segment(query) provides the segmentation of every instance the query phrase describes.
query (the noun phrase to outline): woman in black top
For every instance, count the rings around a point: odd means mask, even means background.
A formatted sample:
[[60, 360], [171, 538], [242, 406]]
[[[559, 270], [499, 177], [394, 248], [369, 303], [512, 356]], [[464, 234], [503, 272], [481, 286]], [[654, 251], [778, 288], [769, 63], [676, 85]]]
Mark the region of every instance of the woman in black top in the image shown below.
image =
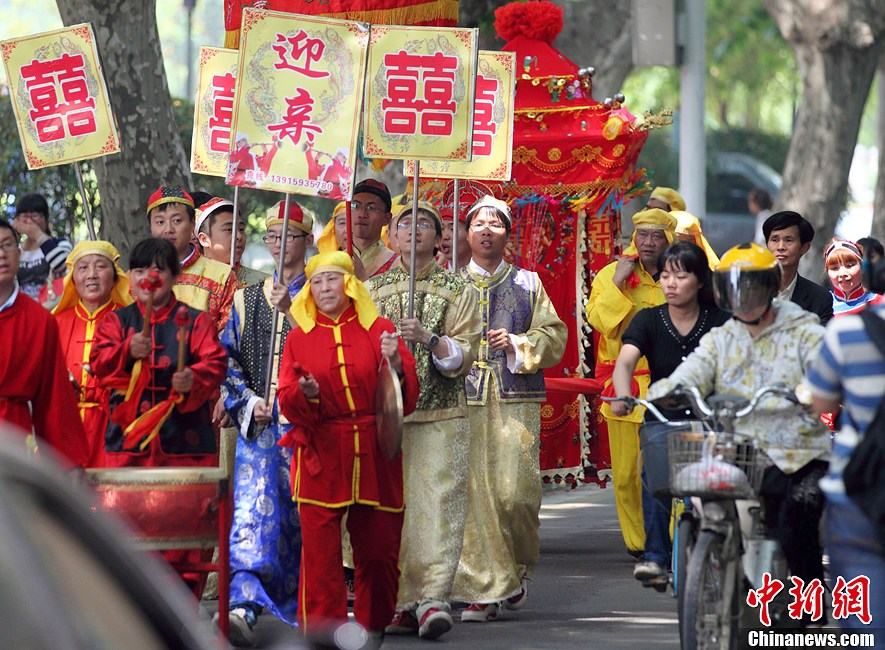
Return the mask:
[[[643, 355], [647, 359], [652, 383], [670, 375], [694, 349], [703, 335], [727, 321], [731, 317], [716, 307], [712, 297], [709, 265], [704, 251], [693, 243], [683, 241], [670, 246], [661, 256], [658, 267], [661, 271], [659, 281], [667, 303], [656, 307], [639, 310], [622, 337], [622, 346], [613, 375], [613, 384], [618, 396], [635, 395], [631, 379], [638, 361]], [[671, 548], [669, 533], [670, 501], [656, 498], [648, 491], [643, 469], [643, 510], [646, 538], [644, 556], [634, 567], [634, 577], [648, 585], [666, 584]], [[668, 426], [647, 413], [640, 435], [650, 439], [662, 434]], [[669, 420], [691, 420], [691, 413], [683, 410], [660, 409]], [[615, 415], [626, 415], [629, 411], [623, 400], [610, 404]]]

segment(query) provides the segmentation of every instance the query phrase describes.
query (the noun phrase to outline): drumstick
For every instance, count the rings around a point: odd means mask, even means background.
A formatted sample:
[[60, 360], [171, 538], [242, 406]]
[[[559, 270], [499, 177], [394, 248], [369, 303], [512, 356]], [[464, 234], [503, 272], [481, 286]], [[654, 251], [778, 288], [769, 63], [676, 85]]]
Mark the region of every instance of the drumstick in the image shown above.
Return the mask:
[[174, 317], [174, 321], [178, 330], [177, 334], [178, 338], [178, 348], [177, 371], [180, 372], [184, 369], [187, 349], [187, 330], [191, 322], [187, 307], [181, 304]]
[[142, 335], [150, 337], [150, 325], [153, 308], [153, 292], [159, 288], [162, 284], [159, 277], [159, 273], [155, 270], [151, 270], [148, 275], [139, 282], [139, 288], [144, 291], [148, 292], [147, 298], [145, 304], [145, 314]]

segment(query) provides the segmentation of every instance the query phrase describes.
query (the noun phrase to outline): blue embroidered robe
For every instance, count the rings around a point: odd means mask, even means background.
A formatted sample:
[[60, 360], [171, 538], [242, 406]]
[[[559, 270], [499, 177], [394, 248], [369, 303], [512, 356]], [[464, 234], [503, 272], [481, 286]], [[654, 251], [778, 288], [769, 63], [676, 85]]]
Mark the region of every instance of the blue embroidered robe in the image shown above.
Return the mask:
[[[290, 326], [282, 313], [278, 319], [277, 347], [272, 380], [273, 418], [265, 428], [258, 426], [252, 417], [253, 406], [264, 395], [273, 313], [269, 300], [273, 280], [268, 278], [263, 282], [247, 286], [237, 292], [221, 341], [229, 356], [227, 376], [222, 387], [225, 408], [238, 429], [234, 476], [234, 512], [230, 537], [231, 588], [230, 597], [231, 608], [247, 603], [264, 608], [285, 622], [296, 626], [300, 549], [300, 528], [296, 504], [292, 500], [290, 482], [291, 449], [276, 444], [289, 428], [288, 422], [281, 422], [275, 397], [279, 359]], [[306, 282], [303, 273], [288, 286], [290, 296], [294, 296]]]

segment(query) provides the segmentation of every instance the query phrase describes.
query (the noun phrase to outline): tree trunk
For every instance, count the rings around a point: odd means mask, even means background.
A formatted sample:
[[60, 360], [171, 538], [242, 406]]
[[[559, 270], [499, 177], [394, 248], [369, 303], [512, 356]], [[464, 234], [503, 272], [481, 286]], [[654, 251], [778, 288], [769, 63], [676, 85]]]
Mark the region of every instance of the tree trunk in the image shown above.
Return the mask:
[[[556, 43], [564, 55], [582, 67], [593, 66], [596, 70], [593, 79], [593, 97], [599, 101], [621, 91], [625, 80], [633, 68], [631, 31], [632, 25], [631, 2], [612, 2], [600, 0], [569, 0], [560, 3], [564, 10], [564, 28]], [[630, 106], [629, 96], [626, 105]]]
[[794, 129], [784, 171], [784, 182], [774, 209], [790, 209], [798, 211], [813, 224], [817, 232], [810, 252], [805, 257], [802, 272], [815, 279], [823, 276], [821, 252], [833, 234], [839, 215], [846, 205], [848, 175], [865, 103], [885, 40], [885, 2], [867, 2], [863, 0], [844, 0], [838, 3], [809, 3], [802, 0], [764, 0], [782, 35], [794, 47], [802, 80], [802, 98], [797, 111]]
[[[593, 96], [599, 101], [620, 91], [624, 81], [633, 68], [631, 44], [631, 2], [612, 3], [601, 0], [557, 0], [556, 4], [564, 9], [564, 29], [553, 44], [567, 57], [581, 67], [593, 66], [596, 70], [593, 79]], [[508, 3], [512, 0], [460, 0], [460, 24], [464, 26], [477, 26], [481, 28], [480, 47], [487, 49], [501, 49], [502, 41], [496, 37], [493, 26], [495, 9]]]
[[87, 22], [92, 23], [114, 114], [117, 120], [121, 138], [121, 153], [92, 160], [97, 174], [102, 205], [101, 237], [115, 243], [125, 259], [131, 246], [150, 233], [144, 210], [148, 195], [161, 183], [180, 184], [190, 188], [191, 178], [183, 147], [175, 123], [157, 28], [155, 0], [56, 0], [65, 25]]
[[885, 237], [885, 51], [883, 51], [879, 62], [878, 73], [879, 77], [878, 81], [879, 87], [878, 93], [877, 122], [877, 142], [879, 154], [877, 181], [875, 193], [872, 229], [872, 236], [882, 241]]

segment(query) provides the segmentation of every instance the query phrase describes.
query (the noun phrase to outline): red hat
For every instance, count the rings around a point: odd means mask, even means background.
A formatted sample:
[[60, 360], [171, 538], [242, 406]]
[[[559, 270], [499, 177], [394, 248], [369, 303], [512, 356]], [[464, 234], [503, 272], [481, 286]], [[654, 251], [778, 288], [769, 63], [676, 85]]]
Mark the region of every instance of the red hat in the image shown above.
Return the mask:
[[[309, 234], [312, 232], [313, 222], [312, 216], [304, 213], [301, 207], [294, 199], [290, 199], [288, 212], [289, 220], [289, 225]], [[265, 224], [267, 228], [276, 225], [282, 225], [284, 218], [284, 208], [285, 202], [281, 200], [268, 211]]]
[[378, 197], [384, 202], [386, 210], [389, 212], [392, 207], [392, 200], [390, 192], [388, 188], [384, 183], [372, 178], [368, 178], [361, 181], [353, 188], [353, 197], [360, 193], [369, 193]]
[[[440, 209], [440, 216], [444, 222], [452, 220], [454, 213], [453, 206], [445, 206]], [[459, 210], [458, 219], [459, 223], [466, 223], [467, 212], [470, 206], [462, 204]]]
[[229, 201], [220, 197], [214, 197], [204, 203], [197, 209], [194, 230], [195, 235], [199, 234], [200, 229], [206, 220], [216, 212], [225, 211], [233, 212], [234, 204]]
[[191, 195], [180, 185], [173, 185], [169, 186], [160, 186], [149, 196], [147, 207], [147, 214], [149, 215], [151, 210], [156, 207], [168, 203], [179, 203], [194, 208], [194, 201]]

